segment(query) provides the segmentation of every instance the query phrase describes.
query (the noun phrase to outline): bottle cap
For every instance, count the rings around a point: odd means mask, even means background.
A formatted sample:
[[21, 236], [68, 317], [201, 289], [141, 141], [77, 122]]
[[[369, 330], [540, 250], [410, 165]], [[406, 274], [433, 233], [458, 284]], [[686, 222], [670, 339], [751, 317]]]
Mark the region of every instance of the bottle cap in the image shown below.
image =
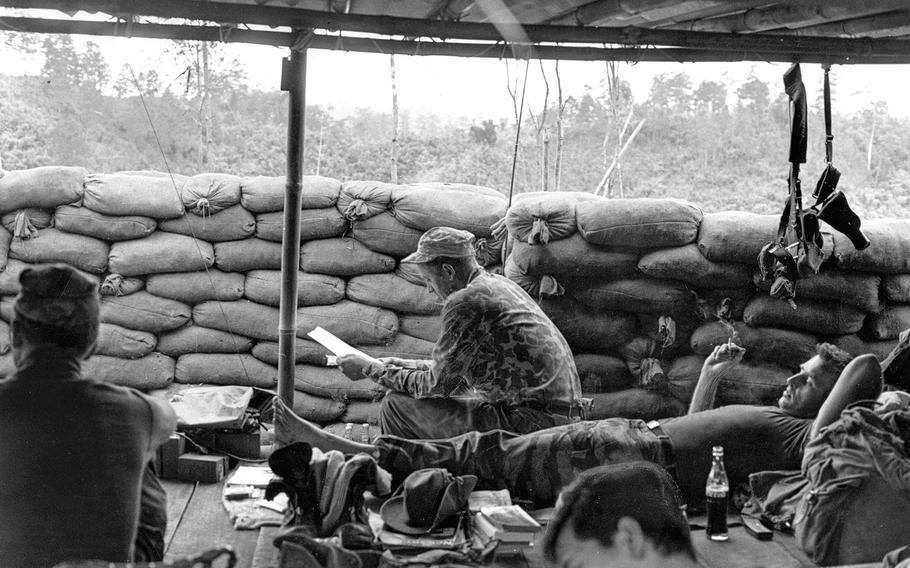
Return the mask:
[[724, 453], [723, 447], [721, 446], [713, 446], [712, 451], [713, 455], [717, 456], [718, 455], [722, 456]]

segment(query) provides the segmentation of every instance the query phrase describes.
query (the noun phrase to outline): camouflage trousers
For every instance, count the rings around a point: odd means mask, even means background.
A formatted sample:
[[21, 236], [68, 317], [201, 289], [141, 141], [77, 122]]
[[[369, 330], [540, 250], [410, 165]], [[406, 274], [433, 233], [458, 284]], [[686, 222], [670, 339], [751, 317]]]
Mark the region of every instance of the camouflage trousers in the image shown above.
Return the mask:
[[393, 475], [393, 484], [400, 484], [410, 472], [424, 468], [442, 467], [457, 475], [473, 474], [479, 477], [479, 488], [509, 490], [514, 500], [530, 502], [539, 507], [552, 505], [561, 489], [573, 481], [580, 472], [604, 464], [643, 460], [665, 465], [660, 441], [644, 421], [613, 418], [604, 420], [577, 422], [522, 435], [511, 434], [505, 431], [473, 432], [442, 440], [412, 440], [391, 436], [380, 436], [377, 441], [379, 464]]
[[434, 398], [416, 399], [401, 393], [389, 392], [383, 400], [380, 413], [380, 427], [383, 434], [409, 439], [441, 439], [476, 431], [504, 430], [521, 434], [541, 430], [568, 423], [567, 417], [522, 406], [512, 407], [492, 404], [477, 400], [464, 400], [449, 398]]

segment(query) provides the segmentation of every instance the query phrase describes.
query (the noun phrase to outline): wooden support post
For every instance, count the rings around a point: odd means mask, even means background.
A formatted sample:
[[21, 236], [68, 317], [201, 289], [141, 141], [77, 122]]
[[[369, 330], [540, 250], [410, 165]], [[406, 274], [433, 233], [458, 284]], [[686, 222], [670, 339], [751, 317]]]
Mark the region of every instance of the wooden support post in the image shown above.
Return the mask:
[[295, 343], [297, 323], [298, 273], [299, 268], [301, 191], [304, 149], [306, 69], [306, 48], [292, 51], [290, 58], [283, 59], [281, 89], [289, 92], [289, 109], [287, 147], [286, 189], [284, 205], [284, 224], [282, 244], [281, 283], [280, 294], [278, 389], [279, 398], [289, 406], [293, 406], [295, 370]]

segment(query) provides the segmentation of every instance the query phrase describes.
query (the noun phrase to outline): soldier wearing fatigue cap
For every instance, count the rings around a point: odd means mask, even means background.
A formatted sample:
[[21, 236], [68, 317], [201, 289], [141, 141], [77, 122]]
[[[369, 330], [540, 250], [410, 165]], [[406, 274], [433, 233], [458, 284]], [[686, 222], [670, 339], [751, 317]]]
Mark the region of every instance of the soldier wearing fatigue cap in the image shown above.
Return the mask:
[[[170, 404], [130, 389], [81, 377], [81, 363], [93, 352], [98, 333], [100, 305], [96, 283], [68, 265], [53, 264], [24, 269], [20, 276], [21, 290], [15, 302], [11, 327], [15, 372], [0, 384], [0, 554], [3, 564], [22, 568], [50, 566], [64, 560], [95, 559], [122, 562], [133, 561], [135, 542], [149, 543], [138, 537], [141, 499], [154, 494], [164, 496], [156, 479], [146, 475], [148, 464], [158, 446], [168, 439], [177, 422]], [[159, 499], [159, 511], [142, 511], [143, 520], [162, 516], [166, 503]], [[149, 560], [146, 549], [137, 557]]]
[[430, 360], [407, 360], [392, 358], [376, 360], [349, 354], [338, 359], [341, 370], [352, 379], [368, 378], [392, 390], [383, 401], [380, 417], [381, 432], [411, 439], [448, 437], [471, 431], [503, 430], [524, 433], [568, 423], [583, 417], [580, 383], [571, 350], [560, 332], [528, 294], [508, 278], [486, 272], [475, 260], [474, 237], [470, 232], [448, 227], [434, 227], [420, 237], [417, 251], [400, 262], [415, 265], [429, 290], [443, 301], [441, 315], [443, 328]]

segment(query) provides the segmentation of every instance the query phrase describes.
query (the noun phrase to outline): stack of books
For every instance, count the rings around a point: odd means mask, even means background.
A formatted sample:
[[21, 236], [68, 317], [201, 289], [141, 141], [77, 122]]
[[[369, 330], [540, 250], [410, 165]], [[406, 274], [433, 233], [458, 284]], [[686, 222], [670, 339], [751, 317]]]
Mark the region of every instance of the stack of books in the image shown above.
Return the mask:
[[518, 505], [483, 506], [473, 517], [473, 527], [475, 532], [489, 540], [499, 540], [502, 545], [525, 545], [530, 546], [537, 538], [542, 529], [542, 525]]

